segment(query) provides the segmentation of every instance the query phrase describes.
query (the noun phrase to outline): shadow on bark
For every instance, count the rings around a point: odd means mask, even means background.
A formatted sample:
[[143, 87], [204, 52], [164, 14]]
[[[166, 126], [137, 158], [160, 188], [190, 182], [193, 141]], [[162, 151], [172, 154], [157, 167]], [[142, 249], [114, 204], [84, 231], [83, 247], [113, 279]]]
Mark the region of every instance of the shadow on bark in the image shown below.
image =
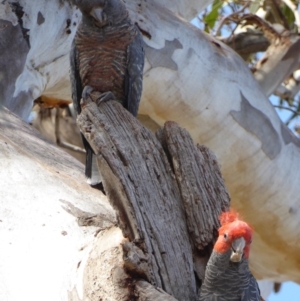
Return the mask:
[[[205, 268], [217, 235], [219, 224], [218, 217], [222, 211], [229, 210], [229, 195], [225, 186], [216, 157], [207, 147], [194, 144], [188, 132], [176, 123], [169, 121], [154, 135], [116, 101], [105, 102], [98, 105], [89, 99], [85, 99], [82, 111], [77, 120], [80, 129], [93, 148], [97, 156], [98, 167], [103, 178], [103, 184], [109, 200], [117, 212], [119, 226], [127, 239], [123, 245], [124, 268], [131, 278], [134, 296], [138, 300], [197, 300], [198, 291], [204, 276]], [[101, 95], [97, 91], [90, 95], [94, 102]]]

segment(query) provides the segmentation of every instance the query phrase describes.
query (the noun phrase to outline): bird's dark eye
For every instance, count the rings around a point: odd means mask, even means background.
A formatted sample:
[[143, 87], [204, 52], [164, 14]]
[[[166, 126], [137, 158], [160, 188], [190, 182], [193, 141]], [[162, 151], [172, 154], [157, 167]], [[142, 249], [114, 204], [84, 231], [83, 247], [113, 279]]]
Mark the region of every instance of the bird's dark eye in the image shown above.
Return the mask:
[[224, 238], [227, 239], [228, 237], [226, 233], [224, 233]]

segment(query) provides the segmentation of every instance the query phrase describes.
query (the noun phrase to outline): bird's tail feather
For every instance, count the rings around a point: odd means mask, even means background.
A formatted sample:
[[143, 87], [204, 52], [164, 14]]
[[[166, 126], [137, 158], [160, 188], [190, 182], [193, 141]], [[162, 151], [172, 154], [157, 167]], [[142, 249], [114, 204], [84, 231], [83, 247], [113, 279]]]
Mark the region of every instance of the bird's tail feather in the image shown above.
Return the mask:
[[[89, 160], [89, 164], [86, 162], [87, 163], [86, 168], [87, 183], [91, 185], [95, 185], [101, 183], [102, 181], [102, 179], [98, 169], [96, 157], [91, 151], [91, 158], [88, 159], [88, 153], [87, 156], [87, 161]], [[87, 172], [88, 166], [89, 168], [88, 173], [87, 175]]]

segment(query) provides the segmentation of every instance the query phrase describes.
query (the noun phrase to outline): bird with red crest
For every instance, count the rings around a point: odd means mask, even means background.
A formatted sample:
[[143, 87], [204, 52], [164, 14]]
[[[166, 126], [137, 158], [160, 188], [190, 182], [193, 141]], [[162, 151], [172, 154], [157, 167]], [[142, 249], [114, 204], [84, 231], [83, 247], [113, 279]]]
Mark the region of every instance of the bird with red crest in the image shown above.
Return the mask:
[[253, 231], [250, 225], [241, 219], [239, 215], [236, 211], [232, 210], [227, 212], [223, 212], [219, 218], [221, 225], [218, 231], [219, 234], [212, 253], [206, 268], [204, 281], [201, 287], [200, 296], [200, 301], [258, 301], [263, 300], [260, 296], [260, 291], [256, 281], [249, 269], [248, 261]]

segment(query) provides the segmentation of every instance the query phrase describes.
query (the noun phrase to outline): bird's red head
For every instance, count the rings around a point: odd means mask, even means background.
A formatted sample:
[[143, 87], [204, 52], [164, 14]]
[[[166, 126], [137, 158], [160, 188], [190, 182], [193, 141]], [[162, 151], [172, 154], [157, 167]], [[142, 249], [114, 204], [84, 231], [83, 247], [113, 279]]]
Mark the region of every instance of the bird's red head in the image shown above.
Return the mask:
[[219, 253], [224, 253], [231, 249], [232, 249], [232, 261], [240, 261], [243, 254], [247, 259], [249, 256], [250, 246], [252, 239], [252, 234], [253, 230], [247, 223], [241, 220], [238, 213], [233, 210], [222, 213], [219, 218], [221, 225], [218, 231], [219, 232], [219, 236], [215, 245], [214, 250]]

